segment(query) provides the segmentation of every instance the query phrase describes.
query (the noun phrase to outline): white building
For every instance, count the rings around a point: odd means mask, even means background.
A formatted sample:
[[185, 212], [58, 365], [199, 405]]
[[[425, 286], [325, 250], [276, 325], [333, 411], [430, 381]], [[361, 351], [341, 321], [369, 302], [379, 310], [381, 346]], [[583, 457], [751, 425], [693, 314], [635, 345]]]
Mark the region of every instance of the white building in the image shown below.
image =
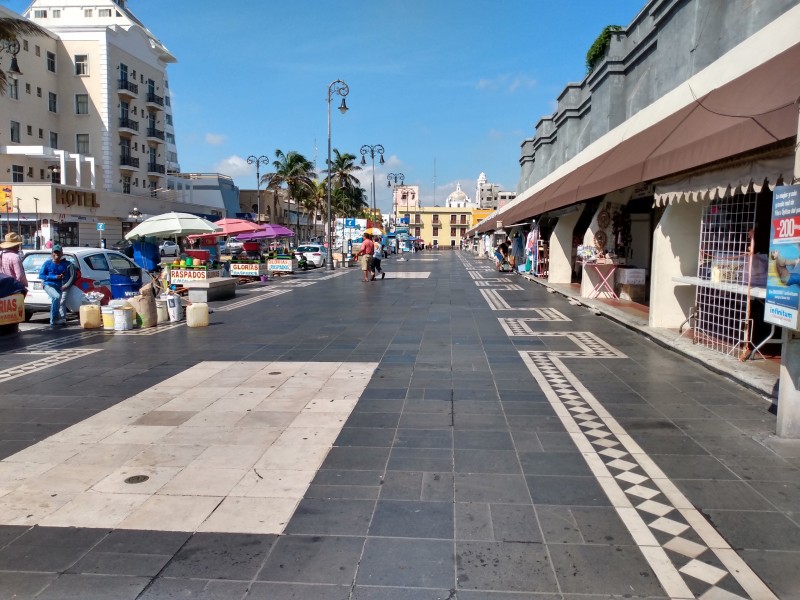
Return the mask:
[[516, 192], [502, 191], [499, 185], [492, 183], [487, 180], [486, 174], [482, 172], [479, 177], [476, 183], [476, 190], [475, 201], [479, 208], [484, 209], [496, 209], [501, 208], [516, 198]]
[[[212, 216], [225, 216], [226, 204], [223, 194], [193, 194], [191, 179], [170, 180], [169, 173], [180, 173], [166, 68], [177, 59], [127, 8], [125, 0], [94, 0], [90, 5], [74, 0], [34, 0], [23, 16], [44, 28], [48, 35], [21, 37], [17, 60], [22, 74], [11, 80], [4, 96], [0, 97], [0, 171], [7, 174], [1, 181], [6, 210], [4, 230], [10, 221], [31, 246], [38, 224], [41, 236], [68, 245], [98, 244], [100, 237], [115, 242], [136, 222], [130, 213], [149, 215], [174, 210]], [[21, 17], [0, 7], [0, 16]]]
[[468, 196], [461, 188], [460, 183], [457, 183], [456, 190], [449, 195], [446, 201], [445, 206], [449, 208], [474, 208], [476, 207], [475, 203], [471, 202]]

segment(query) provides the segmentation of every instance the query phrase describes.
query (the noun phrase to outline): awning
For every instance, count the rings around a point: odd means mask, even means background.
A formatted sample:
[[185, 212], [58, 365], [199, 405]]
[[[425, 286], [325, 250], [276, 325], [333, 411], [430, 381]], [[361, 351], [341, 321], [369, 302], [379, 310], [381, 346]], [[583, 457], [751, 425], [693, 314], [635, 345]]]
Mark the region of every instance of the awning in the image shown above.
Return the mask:
[[800, 6], [796, 6], [724, 55], [705, 69], [594, 142], [580, 153], [524, 192], [492, 218], [478, 225], [477, 231], [490, 231], [497, 219], [510, 225], [559, 208], [647, 181], [655, 181], [796, 137], [798, 127], [798, 109], [795, 103], [800, 93], [800, 31], [795, 25], [800, 18]]
[[781, 180], [791, 180], [794, 166], [794, 156], [790, 154], [785, 156], [751, 161], [743, 165], [675, 178], [658, 183], [655, 187], [655, 207], [673, 203], [709, 201], [751, 191], [759, 194], [765, 186], [772, 190]]

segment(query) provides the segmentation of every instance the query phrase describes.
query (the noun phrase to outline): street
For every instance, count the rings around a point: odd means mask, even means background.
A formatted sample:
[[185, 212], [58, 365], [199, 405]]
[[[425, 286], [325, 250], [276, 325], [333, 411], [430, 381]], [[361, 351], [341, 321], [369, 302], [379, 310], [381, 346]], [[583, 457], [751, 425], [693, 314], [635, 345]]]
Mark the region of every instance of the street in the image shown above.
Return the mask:
[[359, 269], [316, 270], [239, 288], [235, 299], [213, 304], [209, 328], [189, 328], [183, 323], [126, 332], [81, 331], [75, 324], [57, 332], [27, 323], [20, 335], [0, 339], [0, 598], [74, 599], [467, 600], [592, 600], [603, 598], [799, 599], [800, 588], [800, 446], [775, 440], [775, 417], [769, 401], [623, 327], [513, 274], [495, 272], [490, 261], [445, 249], [383, 260], [386, 279], [363, 284]]

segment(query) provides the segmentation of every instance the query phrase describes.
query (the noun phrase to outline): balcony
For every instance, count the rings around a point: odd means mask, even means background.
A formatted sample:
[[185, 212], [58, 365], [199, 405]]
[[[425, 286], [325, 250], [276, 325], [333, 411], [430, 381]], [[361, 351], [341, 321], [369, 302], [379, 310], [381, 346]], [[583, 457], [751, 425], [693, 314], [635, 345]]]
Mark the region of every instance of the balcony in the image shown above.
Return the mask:
[[148, 108], [163, 109], [164, 105], [164, 98], [155, 94], [156, 93], [148, 92], [147, 96], [146, 101]]
[[138, 134], [139, 130], [139, 122], [135, 120], [130, 119], [126, 117], [121, 117], [119, 121], [119, 126], [120, 130], [126, 132], [134, 134]]
[[154, 162], [149, 162], [147, 167], [148, 175], [164, 175], [166, 172], [165, 166], [163, 164], [159, 164]]
[[165, 141], [165, 131], [159, 130], [154, 127], [148, 127], [147, 131], [147, 135], [148, 141], [163, 142]]
[[126, 79], [118, 80], [118, 93], [123, 96], [127, 96], [135, 99], [138, 95], [138, 85]]
[[140, 162], [139, 157], [133, 157], [129, 155], [122, 155], [120, 158], [120, 168], [126, 170], [134, 170], [139, 168]]

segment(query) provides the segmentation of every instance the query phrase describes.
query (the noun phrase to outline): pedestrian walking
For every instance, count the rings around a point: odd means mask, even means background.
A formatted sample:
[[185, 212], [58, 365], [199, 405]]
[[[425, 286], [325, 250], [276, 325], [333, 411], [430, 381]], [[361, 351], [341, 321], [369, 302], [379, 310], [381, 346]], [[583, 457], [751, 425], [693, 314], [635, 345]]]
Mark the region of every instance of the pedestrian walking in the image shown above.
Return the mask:
[[375, 247], [373, 256], [372, 275], [372, 280], [375, 280], [378, 273], [381, 275], [381, 279], [385, 279], [385, 274], [381, 267], [381, 263], [384, 252], [382, 241], [380, 237], [376, 237], [373, 243]]
[[0, 272], [17, 280], [27, 294], [28, 282], [25, 272], [20, 254], [21, 246], [23, 242], [22, 238], [17, 233], [11, 232], [6, 234], [4, 240], [0, 245]]
[[371, 238], [371, 234], [365, 233], [363, 236], [363, 240], [358, 254], [363, 276], [363, 281], [366, 282], [370, 281], [372, 270], [372, 264], [374, 252], [374, 243]]
[[60, 317], [61, 299], [63, 282], [69, 277], [69, 271], [66, 262], [63, 258], [63, 250], [60, 245], [56, 244], [52, 248], [52, 258], [46, 261], [42, 266], [39, 273], [39, 277], [43, 284], [44, 290], [51, 299], [50, 322], [50, 327], [53, 328], [66, 325], [66, 320]]

